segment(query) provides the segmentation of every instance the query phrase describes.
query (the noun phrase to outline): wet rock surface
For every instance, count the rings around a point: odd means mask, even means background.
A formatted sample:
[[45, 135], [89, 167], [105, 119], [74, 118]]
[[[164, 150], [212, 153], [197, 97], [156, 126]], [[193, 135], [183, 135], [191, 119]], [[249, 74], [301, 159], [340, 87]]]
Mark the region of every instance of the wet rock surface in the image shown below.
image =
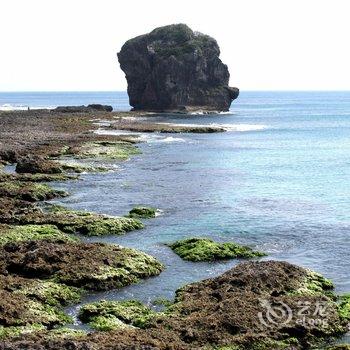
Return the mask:
[[144, 132], [151, 133], [155, 132], [162, 133], [192, 133], [207, 134], [221, 132], [226, 132], [225, 128], [217, 126], [203, 126], [179, 125], [167, 123], [154, 123], [150, 121], [136, 121], [138, 120], [128, 123], [124, 121], [120, 122], [116, 121], [111, 124], [110, 128], [118, 130], [124, 130], [138, 132]]
[[46, 160], [42, 157], [37, 157], [29, 155], [29, 156], [19, 158], [17, 162], [16, 169], [16, 173], [46, 174], [55, 174], [63, 172], [61, 167], [55, 161]]
[[238, 97], [239, 89], [228, 87], [229, 79], [228, 67], [219, 59], [220, 50], [216, 40], [207, 35], [192, 31], [186, 24], [175, 24], [158, 28], [147, 34], [131, 39], [125, 43], [118, 54], [119, 61], [121, 68], [125, 73], [128, 84], [128, 91], [130, 104], [136, 110], [161, 111], [173, 111], [182, 112], [199, 110], [206, 111], [227, 111], [234, 99]]
[[[101, 315], [109, 320], [111, 316], [132, 324], [133, 328], [128, 327], [107, 332], [98, 332], [71, 342], [76, 349], [114, 349], [233, 349], [237, 350], [252, 349], [308, 349], [331, 336], [335, 336], [346, 332], [348, 320], [339, 314], [338, 305], [332, 291], [331, 283], [318, 274], [284, 262], [268, 261], [266, 262], [252, 262], [241, 264], [218, 277], [189, 285], [179, 290], [175, 302], [164, 312], [158, 314], [147, 312], [147, 308], [137, 304], [103, 302], [87, 305], [80, 316], [89, 323]], [[39, 337], [34, 345], [54, 349], [54, 346], [68, 348], [68, 340], [51, 342]], [[284, 305], [291, 314], [286, 314], [275, 323], [267, 318], [269, 307], [278, 312]], [[300, 321], [300, 308], [306, 306], [313, 310]], [[148, 322], [141, 322], [141, 328], [134, 321], [145, 314]], [[325, 312], [314, 313], [314, 307], [322, 304]], [[18, 340], [16, 345], [25, 344], [26, 340]], [[323, 322], [314, 322], [315, 317], [321, 318]]]
[[74, 242], [37, 240], [6, 244], [0, 248], [0, 273], [5, 275], [13, 274], [29, 278], [53, 279], [58, 282], [91, 290], [105, 290], [122, 287], [136, 282], [140, 279], [156, 275], [162, 271], [163, 265], [151, 256], [135, 250], [107, 244]]
[[[137, 152], [132, 146], [138, 139], [124, 136], [105, 137], [90, 133], [96, 126], [92, 120], [107, 120], [129, 126], [137, 123], [137, 113], [92, 112], [66, 113], [42, 111], [0, 113], [0, 164], [12, 164], [25, 159], [25, 173], [7, 173], [0, 170], [0, 279], [0, 349], [185, 349], [220, 350], [307, 349], [323, 341], [346, 332], [350, 317], [350, 296], [336, 297], [332, 283], [318, 274], [284, 262], [252, 262], [241, 264], [218, 277], [189, 285], [179, 290], [175, 301], [161, 312], [156, 312], [136, 301], [92, 305], [87, 305], [88, 317], [83, 321], [103, 330], [88, 334], [63, 327], [72, 321], [61, 309], [65, 305], [78, 302], [84, 291], [117, 288], [160, 273], [163, 268], [160, 262], [146, 254], [131, 249], [105, 244], [80, 242], [76, 234], [119, 234], [137, 228], [131, 218], [112, 218], [97, 214], [74, 211], [52, 205], [50, 210], [42, 201], [60, 195], [52, 188], [39, 182], [74, 179], [58, 161], [63, 157], [78, 159], [126, 160]], [[62, 166], [62, 173], [45, 173], [55, 166]], [[284, 316], [273, 323], [276, 314]], [[338, 349], [347, 349], [348, 345], [338, 345]], [[329, 344], [320, 344], [320, 348], [327, 348]], [[300, 316], [301, 311], [310, 313]]]
[[65, 191], [55, 190], [48, 186], [44, 184], [39, 184], [35, 182], [9, 181], [0, 182], [0, 197], [7, 197], [30, 202], [40, 201], [47, 200], [55, 198], [64, 197], [68, 195]]

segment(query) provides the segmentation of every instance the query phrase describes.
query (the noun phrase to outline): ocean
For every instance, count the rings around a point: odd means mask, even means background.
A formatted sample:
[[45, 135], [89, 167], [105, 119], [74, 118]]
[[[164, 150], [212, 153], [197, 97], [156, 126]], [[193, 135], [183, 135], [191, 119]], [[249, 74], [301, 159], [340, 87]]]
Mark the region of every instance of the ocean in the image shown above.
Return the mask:
[[[233, 104], [229, 113], [210, 115], [157, 115], [154, 119], [182, 124], [200, 124], [225, 125], [230, 131], [214, 134], [146, 134], [141, 136], [146, 142], [140, 144], [141, 154], [124, 163], [119, 163], [116, 172], [82, 175], [83, 181], [61, 183], [56, 186], [70, 192], [72, 196], [62, 199], [60, 203], [72, 208], [89, 210], [114, 215], [125, 215], [133, 206], [141, 204], [157, 207], [162, 210], [162, 215], [146, 222], [146, 229], [124, 235], [93, 238], [87, 240], [115, 243], [140, 249], [154, 255], [166, 265], [166, 270], [159, 276], [145, 280], [138, 284], [118, 290], [88, 295], [85, 300], [136, 298], [146, 302], [159, 297], [173, 298], [175, 290], [184, 284], [218, 275], [237, 264], [238, 260], [213, 263], [192, 263], [181, 260], [164, 244], [181, 238], [197, 236], [241, 243], [269, 253], [265, 259], [283, 260], [316, 270], [334, 281], [338, 293], [350, 292], [350, 185], [350, 92], [243, 92]], [[81, 93], [0, 93], [0, 105], [2, 109], [48, 107], [94, 103], [111, 104], [117, 110], [129, 110], [126, 92]], [[76, 313], [72, 307], [69, 312]]]

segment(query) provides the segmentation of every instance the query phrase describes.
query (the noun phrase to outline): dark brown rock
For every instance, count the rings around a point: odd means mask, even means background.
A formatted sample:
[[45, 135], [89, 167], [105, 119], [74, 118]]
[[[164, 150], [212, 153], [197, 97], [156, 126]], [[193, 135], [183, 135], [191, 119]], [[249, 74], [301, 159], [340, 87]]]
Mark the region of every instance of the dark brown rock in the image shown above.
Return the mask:
[[79, 106], [60, 106], [54, 109], [55, 112], [66, 113], [85, 113], [95, 111], [107, 112], [111, 112], [113, 111], [113, 107], [112, 106], [97, 104], [90, 104], [87, 106], [83, 106], [85, 105]]
[[0, 274], [14, 274], [29, 278], [35, 277], [44, 279], [52, 278], [59, 282], [72, 286], [81, 287], [92, 290], [104, 290], [122, 287], [137, 282], [139, 279], [157, 275], [162, 271], [163, 265], [154, 258], [141, 252], [131, 249], [118, 246], [99, 243], [69, 243], [62, 241], [54, 242], [42, 240], [38, 241], [27, 241], [15, 243], [9, 243], [0, 248]]
[[125, 72], [128, 85], [128, 92], [131, 106], [136, 110], [163, 111], [173, 111], [182, 112], [199, 110], [206, 111], [227, 111], [231, 104], [232, 100], [238, 97], [239, 89], [228, 87], [229, 79], [229, 72], [227, 67], [219, 58], [220, 50], [216, 40], [207, 35], [195, 32], [183, 23], [157, 28], [150, 33], [133, 38], [125, 43], [118, 54], [121, 69]]
[[29, 156], [19, 158], [17, 162], [16, 169], [16, 173], [23, 173], [38, 174], [36, 173], [45, 174], [55, 174], [62, 173], [62, 169], [60, 164], [56, 162], [49, 160], [44, 159], [43, 157], [28, 155]]

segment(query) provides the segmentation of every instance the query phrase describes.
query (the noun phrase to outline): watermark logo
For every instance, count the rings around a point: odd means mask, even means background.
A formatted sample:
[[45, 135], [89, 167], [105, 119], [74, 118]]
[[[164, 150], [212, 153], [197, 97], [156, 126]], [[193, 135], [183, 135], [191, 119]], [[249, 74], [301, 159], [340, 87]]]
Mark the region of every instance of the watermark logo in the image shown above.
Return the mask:
[[328, 327], [327, 317], [328, 315], [328, 303], [325, 301], [316, 301], [313, 303], [309, 301], [298, 301], [297, 306], [294, 310], [287, 304], [282, 301], [275, 301], [272, 303], [268, 300], [264, 299], [260, 299], [260, 303], [264, 310], [258, 313], [258, 317], [261, 323], [262, 324], [267, 327], [282, 326], [286, 326], [294, 319], [295, 323], [304, 326]]
[[293, 315], [292, 309], [285, 303], [281, 301], [278, 302], [273, 305], [267, 300], [263, 299], [260, 299], [261, 306], [265, 309], [264, 312], [259, 312], [258, 315], [260, 322], [264, 325], [268, 327], [275, 325], [285, 325], [291, 322]]

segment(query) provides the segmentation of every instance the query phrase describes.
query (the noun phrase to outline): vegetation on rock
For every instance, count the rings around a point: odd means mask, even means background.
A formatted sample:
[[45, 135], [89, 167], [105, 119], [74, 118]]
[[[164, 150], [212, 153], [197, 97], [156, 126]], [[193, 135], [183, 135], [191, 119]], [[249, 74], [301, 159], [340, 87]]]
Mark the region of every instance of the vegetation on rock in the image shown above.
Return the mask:
[[252, 258], [265, 256], [266, 254], [261, 252], [255, 251], [248, 247], [229, 242], [225, 243], [218, 243], [206, 238], [191, 238], [177, 241], [168, 245], [173, 251], [183, 259], [196, 262], [201, 261], [212, 261], [225, 259], [242, 258]]
[[59, 163], [55, 162], [51, 160], [44, 159], [43, 157], [37, 157], [30, 155], [18, 159], [16, 167], [16, 172], [19, 173], [42, 174], [59, 174], [63, 172], [63, 171]]
[[70, 236], [60, 231], [56, 226], [52, 225], [31, 225], [9, 226], [0, 226], [0, 245], [3, 245], [7, 243], [14, 242], [35, 240], [70, 241], [76, 241], [77, 239]]
[[47, 185], [43, 184], [39, 184], [34, 182], [9, 181], [7, 182], [0, 182], [0, 197], [7, 197], [19, 199], [29, 201], [40, 201], [52, 199], [58, 197], [63, 197], [67, 195], [67, 193], [63, 191], [53, 189]]
[[46, 216], [43, 220], [56, 225], [61, 230], [66, 233], [75, 234], [80, 234], [88, 236], [119, 235], [120, 235], [133, 230], [141, 229], [145, 226], [140, 221], [133, 218], [119, 217], [112, 217], [88, 212], [82, 211], [70, 210], [61, 206], [54, 205], [48, 208], [51, 214]]
[[126, 160], [130, 158], [130, 156], [140, 154], [140, 150], [134, 145], [132, 143], [119, 141], [96, 141], [83, 144], [75, 156], [79, 158], [100, 158], [114, 160]]
[[135, 327], [143, 328], [147, 327], [148, 322], [154, 318], [157, 314], [153, 310], [136, 300], [120, 301], [107, 301], [103, 300], [98, 302], [84, 305], [80, 310], [79, 317], [82, 322], [87, 323], [93, 328], [97, 330], [111, 330], [120, 328], [124, 328], [128, 325], [131, 325]]
[[338, 297], [339, 303], [338, 307], [339, 309], [339, 313], [342, 318], [349, 321], [350, 324], [350, 294], [345, 294]]
[[146, 218], [144, 219], [151, 218], [155, 218], [156, 216], [157, 210], [156, 208], [139, 206], [138, 207], [134, 207], [133, 209], [129, 211], [129, 215], [128, 216], [132, 218]]
[[54, 242], [41, 240], [6, 244], [0, 248], [0, 273], [7, 274], [12, 271], [16, 271], [24, 277], [50, 278], [56, 282], [72, 286], [81, 287], [90, 290], [105, 290], [122, 287], [139, 281], [139, 279], [157, 275], [163, 270], [163, 265], [154, 258], [144, 253], [131, 249], [118, 246], [99, 243], [63, 242], [64, 241]]

